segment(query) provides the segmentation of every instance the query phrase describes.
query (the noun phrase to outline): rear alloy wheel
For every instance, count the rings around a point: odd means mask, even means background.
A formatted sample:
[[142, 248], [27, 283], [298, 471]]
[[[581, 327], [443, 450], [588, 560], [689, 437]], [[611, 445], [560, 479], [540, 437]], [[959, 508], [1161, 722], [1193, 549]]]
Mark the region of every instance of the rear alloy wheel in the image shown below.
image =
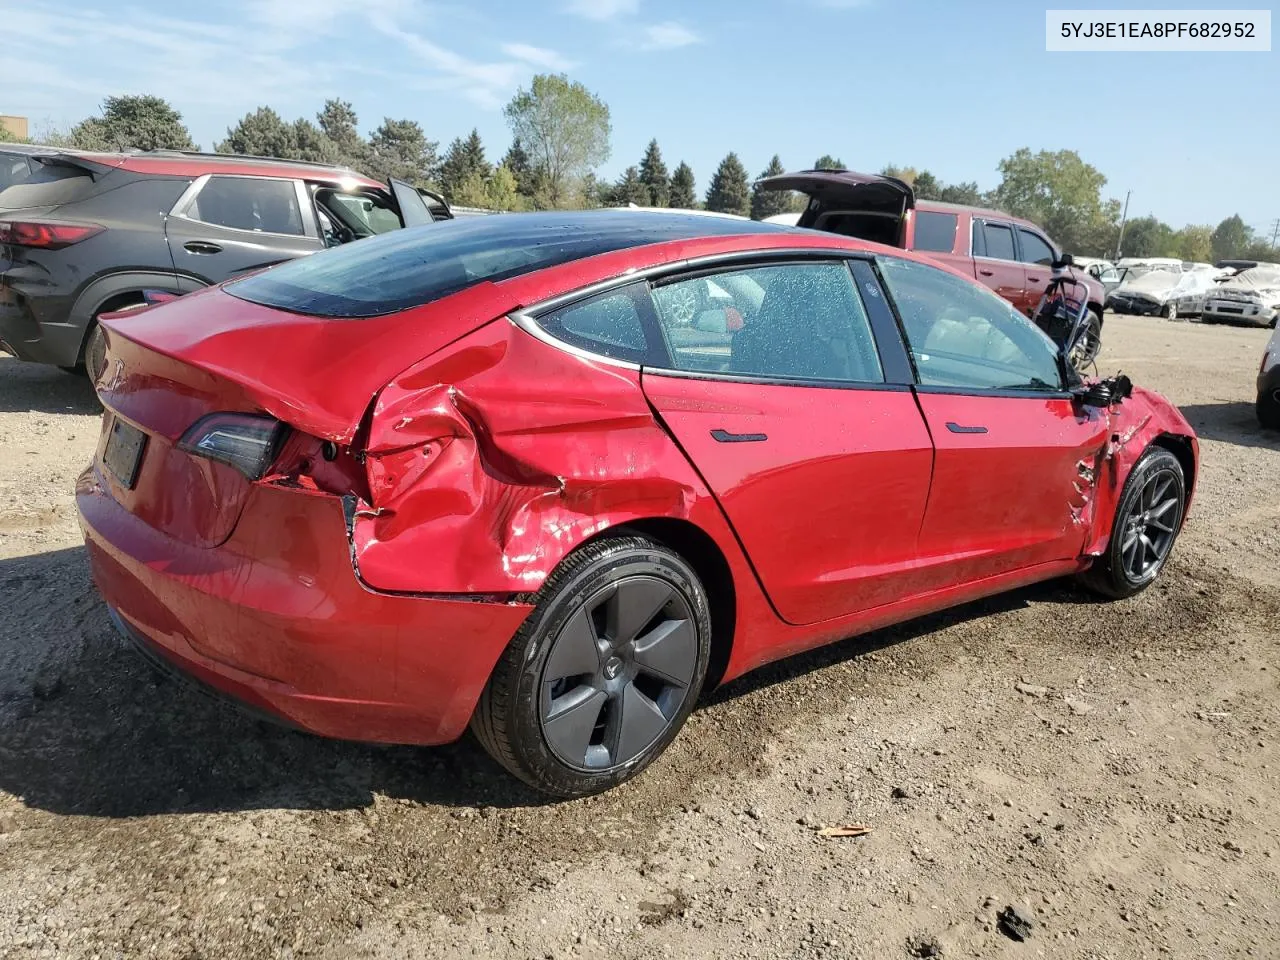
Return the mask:
[[1117, 599], [1131, 596], [1145, 589], [1157, 576], [1167, 560], [1181, 529], [1186, 503], [1185, 480], [1180, 462], [1169, 450], [1159, 447], [1150, 447], [1133, 467], [1126, 483], [1117, 509], [1107, 550], [1084, 575], [1085, 582], [1103, 595]]
[[710, 619], [706, 594], [695, 572], [676, 552], [642, 537], [625, 537], [592, 543], [566, 560], [538, 593], [535, 608], [497, 664], [473, 716], [472, 729], [488, 752], [509, 771], [540, 791], [566, 798], [602, 792], [636, 775], [664, 751], [691, 713], [705, 679], [710, 649]]
[[1176, 322], [1180, 319], [1177, 305], [1175, 301], [1171, 301], [1164, 307], [1164, 315], [1168, 320]]
[[1102, 320], [1096, 312], [1090, 309], [1088, 313], [1085, 330], [1073, 348], [1069, 360], [1076, 369], [1083, 372], [1089, 366], [1094, 363], [1101, 348], [1101, 332]]

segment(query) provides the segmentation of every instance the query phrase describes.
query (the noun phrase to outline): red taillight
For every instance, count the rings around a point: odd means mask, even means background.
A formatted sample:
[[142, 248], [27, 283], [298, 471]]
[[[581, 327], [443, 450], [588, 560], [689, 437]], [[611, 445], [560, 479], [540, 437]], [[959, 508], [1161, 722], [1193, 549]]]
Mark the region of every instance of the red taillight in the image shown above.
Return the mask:
[[189, 428], [178, 444], [179, 448], [191, 454], [224, 463], [240, 471], [248, 480], [255, 481], [261, 478], [274, 461], [287, 430], [286, 426], [273, 418], [244, 414], [214, 413], [202, 418]]
[[102, 231], [105, 227], [95, 224], [82, 224], [62, 222], [22, 221], [0, 221], [0, 244], [45, 249], [60, 249], [79, 242]]

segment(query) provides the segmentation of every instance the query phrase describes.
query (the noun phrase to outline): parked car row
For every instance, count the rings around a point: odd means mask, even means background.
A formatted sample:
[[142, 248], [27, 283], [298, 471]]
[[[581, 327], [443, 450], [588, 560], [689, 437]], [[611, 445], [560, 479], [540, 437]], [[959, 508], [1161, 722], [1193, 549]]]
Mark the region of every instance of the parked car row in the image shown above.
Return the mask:
[[400, 182], [379, 183], [347, 169], [311, 163], [214, 154], [167, 152], [115, 154], [46, 151], [30, 155], [39, 165], [32, 173], [0, 190], [0, 343], [19, 358], [73, 368], [83, 364], [95, 379], [101, 367], [103, 344], [97, 321], [102, 314], [143, 305], [152, 291], [183, 294], [263, 267], [362, 238], [452, 216], [443, 199]]

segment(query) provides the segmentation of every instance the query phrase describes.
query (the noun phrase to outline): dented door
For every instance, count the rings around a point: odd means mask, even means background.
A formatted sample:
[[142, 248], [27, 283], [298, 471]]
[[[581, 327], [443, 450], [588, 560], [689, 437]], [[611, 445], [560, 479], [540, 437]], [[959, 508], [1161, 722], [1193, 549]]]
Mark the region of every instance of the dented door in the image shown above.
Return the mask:
[[919, 390], [918, 398], [934, 441], [935, 455], [932, 486], [920, 538], [920, 559], [930, 567], [934, 587], [970, 581], [1029, 566], [1080, 556], [1089, 532], [1094, 478], [1110, 434], [1107, 412], [1081, 406], [1066, 398], [959, 394]]

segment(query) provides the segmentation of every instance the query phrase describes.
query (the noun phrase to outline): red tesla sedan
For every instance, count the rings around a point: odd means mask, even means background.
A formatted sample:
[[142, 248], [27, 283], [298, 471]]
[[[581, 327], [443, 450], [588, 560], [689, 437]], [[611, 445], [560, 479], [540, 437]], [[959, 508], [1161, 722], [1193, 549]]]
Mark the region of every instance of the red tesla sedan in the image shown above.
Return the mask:
[[638, 773], [669, 745], [704, 688], [806, 648], [1033, 581], [1079, 573], [1105, 594], [1123, 597], [1145, 588], [1165, 564], [1186, 515], [1199, 455], [1192, 428], [1167, 400], [1117, 381], [1081, 384], [1050, 341], [1005, 301], [964, 276], [900, 250], [824, 234], [706, 216], [602, 211], [484, 217], [396, 231], [107, 321], [108, 360], [96, 386], [106, 410], [100, 447], [76, 494], [94, 577], [118, 627], [144, 649], [218, 689], [316, 734], [372, 741], [439, 745], [471, 728], [498, 761], [536, 788], [564, 797], [601, 791]]

